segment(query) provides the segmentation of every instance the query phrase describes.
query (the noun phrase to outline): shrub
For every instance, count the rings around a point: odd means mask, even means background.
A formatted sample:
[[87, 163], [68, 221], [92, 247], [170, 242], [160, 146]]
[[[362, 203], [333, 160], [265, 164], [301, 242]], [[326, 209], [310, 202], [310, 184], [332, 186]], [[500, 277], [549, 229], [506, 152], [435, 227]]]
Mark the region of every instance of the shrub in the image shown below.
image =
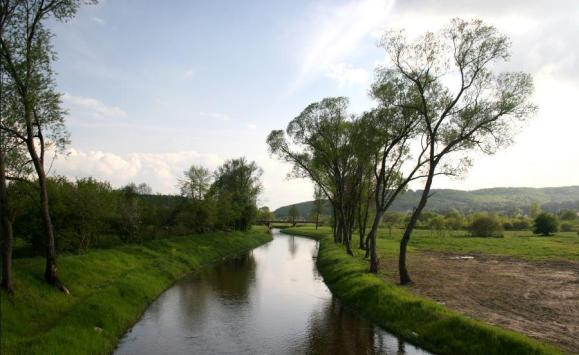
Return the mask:
[[541, 213], [535, 218], [534, 225], [534, 234], [540, 234], [546, 236], [550, 235], [557, 231], [559, 224], [558, 219], [554, 215], [547, 213]]
[[560, 228], [562, 232], [572, 232], [573, 230], [573, 225], [570, 223], [562, 223]]
[[490, 214], [478, 214], [474, 216], [472, 221], [468, 228], [470, 235], [474, 237], [501, 237], [502, 235], [503, 227], [497, 216]]
[[528, 230], [530, 226], [530, 224], [528, 220], [524, 218], [520, 218], [520, 219], [515, 220], [512, 222], [512, 226], [513, 230]]

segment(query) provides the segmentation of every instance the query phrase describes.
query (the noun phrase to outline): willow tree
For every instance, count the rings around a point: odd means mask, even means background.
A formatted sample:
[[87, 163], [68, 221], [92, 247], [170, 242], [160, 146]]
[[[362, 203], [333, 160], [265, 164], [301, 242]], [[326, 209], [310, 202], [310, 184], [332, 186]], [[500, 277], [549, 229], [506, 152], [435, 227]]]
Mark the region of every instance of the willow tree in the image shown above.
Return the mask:
[[509, 40], [493, 27], [478, 20], [467, 21], [454, 18], [448, 26], [438, 33], [429, 32], [411, 41], [401, 32], [387, 33], [381, 43], [389, 55], [390, 65], [380, 70], [396, 77], [403, 91], [412, 93], [402, 106], [406, 109], [415, 111], [420, 118], [421, 131], [420, 142], [426, 149], [426, 162], [424, 166], [424, 186], [421, 197], [410, 218], [400, 243], [399, 264], [400, 284], [412, 282], [406, 266], [406, 251], [411, 235], [419, 217], [427, 203], [435, 175], [461, 175], [470, 165], [469, 153], [477, 149], [487, 154], [492, 154], [512, 141], [513, 133], [537, 108], [528, 101], [534, 90], [531, 75], [520, 72], [495, 73], [490, 69], [495, 65], [509, 58]]
[[291, 176], [309, 178], [321, 189], [331, 205], [334, 216], [334, 240], [344, 244], [348, 253], [352, 255], [351, 242], [351, 236], [355, 218], [356, 206], [354, 196], [356, 192], [353, 175], [357, 168], [355, 162], [355, 150], [351, 140], [351, 120], [347, 112], [348, 104], [348, 99], [341, 97], [334, 97], [311, 104], [289, 123], [285, 132], [281, 130], [273, 130], [267, 138], [270, 153], [287, 162], [292, 163], [292, 171]]
[[[11, 127], [2, 126], [3, 130], [9, 132], [25, 143], [32, 164], [36, 173], [39, 187], [42, 222], [46, 239], [46, 257], [45, 280], [66, 292], [69, 292], [60, 281], [57, 273], [55, 241], [49, 206], [45, 165], [45, 156], [50, 143], [58, 145], [65, 142], [67, 136], [64, 132], [64, 113], [60, 106], [60, 96], [55, 89], [54, 76], [51, 65], [55, 55], [50, 42], [51, 34], [46, 25], [46, 21], [50, 19], [65, 20], [73, 17], [82, 1], [78, 0], [1, 0], [0, 5], [0, 57], [5, 73], [13, 82], [22, 107], [22, 113], [17, 123]], [[85, 1], [92, 3], [96, 1]]]

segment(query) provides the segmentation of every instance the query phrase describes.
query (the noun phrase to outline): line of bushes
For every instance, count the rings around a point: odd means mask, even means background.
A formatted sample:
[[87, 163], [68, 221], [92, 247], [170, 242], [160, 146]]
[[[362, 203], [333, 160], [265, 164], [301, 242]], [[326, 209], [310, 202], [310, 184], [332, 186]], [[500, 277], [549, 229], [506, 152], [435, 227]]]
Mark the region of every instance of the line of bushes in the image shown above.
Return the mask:
[[150, 303], [176, 280], [210, 263], [219, 261], [223, 258], [252, 248], [271, 240], [271, 235], [261, 228], [248, 232], [222, 232], [160, 239], [108, 249], [95, 250], [79, 255], [64, 255], [59, 258], [62, 279], [71, 290], [71, 296], [64, 297], [60, 291], [43, 282], [41, 278], [43, 264], [40, 257], [15, 260], [14, 296], [3, 293], [0, 304], [2, 332], [0, 347], [2, 354], [108, 354], [114, 350], [117, 343], [130, 326], [136, 322]]
[[385, 329], [416, 345], [433, 352], [444, 354], [557, 354], [561, 352], [553, 347], [539, 342], [520, 334], [478, 321], [469, 318], [426, 299], [413, 295], [402, 287], [386, 282], [378, 276], [367, 272], [367, 263], [362, 259], [346, 255], [341, 246], [336, 244], [323, 232], [308, 232], [289, 229], [283, 232], [315, 238], [321, 240], [317, 262], [318, 268], [332, 293], [343, 301], [345, 305], [352, 307], [360, 313]]

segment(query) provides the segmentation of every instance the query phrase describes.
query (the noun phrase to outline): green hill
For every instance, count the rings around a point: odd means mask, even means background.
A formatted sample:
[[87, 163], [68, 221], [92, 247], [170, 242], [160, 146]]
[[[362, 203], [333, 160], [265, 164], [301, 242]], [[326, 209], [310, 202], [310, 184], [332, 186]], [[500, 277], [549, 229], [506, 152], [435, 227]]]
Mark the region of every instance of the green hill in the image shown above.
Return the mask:
[[[526, 213], [530, 204], [537, 201], [543, 210], [555, 212], [564, 209], [579, 209], [579, 186], [570, 186], [566, 187], [528, 188], [493, 188], [468, 191], [447, 189], [432, 189], [433, 196], [429, 200], [427, 210], [444, 213], [452, 209], [457, 209], [467, 213], [479, 211], [490, 211], [504, 213], [512, 213], [516, 211]], [[399, 197], [392, 206], [391, 210], [403, 212], [412, 210], [417, 203], [422, 191], [418, 190], [409, 190]], [[307, 201], [295, 204], [302, 216], [308, 216], [311, 209], [313, 201]], [[282, 218], [288, 214], [289, 209], [292, 205], [277, 208], [274, 212], [277, 217]], [[325, 203], [325, 214], [330, 214], [330, 205]]]

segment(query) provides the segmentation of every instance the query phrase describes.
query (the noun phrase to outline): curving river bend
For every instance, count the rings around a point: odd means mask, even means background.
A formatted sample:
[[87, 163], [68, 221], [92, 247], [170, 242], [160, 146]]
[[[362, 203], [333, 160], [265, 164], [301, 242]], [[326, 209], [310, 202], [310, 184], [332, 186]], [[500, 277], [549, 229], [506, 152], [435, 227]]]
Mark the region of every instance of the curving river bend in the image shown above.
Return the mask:
[[166, 291], [150, 306], [141, 319], [124, 337], [114, 354], [376, 354], [428, 354], [426, 352], [406, 343], [341, 306], [338, 300], [334, 298], [317, 271], [314, 258], [317, 252], [317, 242], [303, 237], [285, 235], [274, 229], [272, 241], [244, 255], [185, 278]]

